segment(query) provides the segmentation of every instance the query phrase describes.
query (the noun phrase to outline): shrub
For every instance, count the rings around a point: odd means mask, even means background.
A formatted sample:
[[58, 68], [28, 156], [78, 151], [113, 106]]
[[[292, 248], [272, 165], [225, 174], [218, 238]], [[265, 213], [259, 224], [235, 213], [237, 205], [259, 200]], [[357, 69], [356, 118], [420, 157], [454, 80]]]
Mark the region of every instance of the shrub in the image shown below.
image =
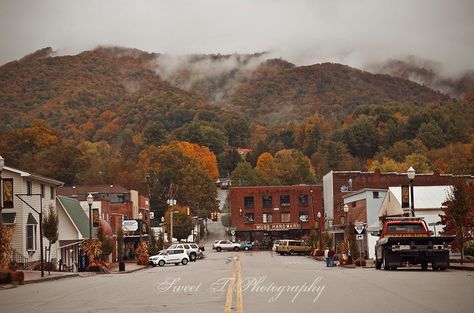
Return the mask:
[[0, 284], [7, 284], [12, 282], [12, 276], [10, 272], [0, 272]]
[[21, 285], [24, 284], [24, 272], [20, 271], [14, 271], [12, 272], [11, 273], [11, 278], [12, 282], [17, 283]]
[[470, 240], [472, 241], [467, 242], [464, 247], [464, 252], [465, 256], [474, 256], [474, 240]]

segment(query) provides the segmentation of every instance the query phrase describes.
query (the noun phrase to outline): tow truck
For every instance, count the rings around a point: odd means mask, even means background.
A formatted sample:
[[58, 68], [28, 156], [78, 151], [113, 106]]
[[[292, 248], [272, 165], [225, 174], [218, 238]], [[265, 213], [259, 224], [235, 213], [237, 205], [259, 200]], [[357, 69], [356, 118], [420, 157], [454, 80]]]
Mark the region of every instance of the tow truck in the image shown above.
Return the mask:
[[450, 236], [432, 236], [432, 234], [423, 218], [417, 217], [388, 217], [384, 219], [382, 229], [380, 233], [380, 239], [376, 242], [375, 253], [375, 261], [376, 269], [395, 270], [400, 266], [415, 265], [420, 264], [423, 271], [428, 269], [428, 264], [431, 264], [433, 270], [445, 270], [449, 265], [449, 254], [454, 237]]

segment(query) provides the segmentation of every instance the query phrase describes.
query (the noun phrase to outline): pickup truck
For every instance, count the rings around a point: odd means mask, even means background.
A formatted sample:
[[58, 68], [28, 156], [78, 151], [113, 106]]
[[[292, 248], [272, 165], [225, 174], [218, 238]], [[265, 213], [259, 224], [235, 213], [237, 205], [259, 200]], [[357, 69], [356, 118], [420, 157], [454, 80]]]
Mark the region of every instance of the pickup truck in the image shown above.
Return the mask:
[[445, 270], [449, 265], [449, 254], [454, 237], [448, 236], [433, 236], [426, 223], [422, 218], [401, 218], [387, 218], [384, 220], [383, 227], [380, 233], [380, 239], [376, 242], [375, 253], [375, 261], [376, 269], [381, 269], [382, 267], [386, 270], [395, 269], [406, 264], [420, 264], [423, 271], [427, 270], [429, 262], [434, 270]]

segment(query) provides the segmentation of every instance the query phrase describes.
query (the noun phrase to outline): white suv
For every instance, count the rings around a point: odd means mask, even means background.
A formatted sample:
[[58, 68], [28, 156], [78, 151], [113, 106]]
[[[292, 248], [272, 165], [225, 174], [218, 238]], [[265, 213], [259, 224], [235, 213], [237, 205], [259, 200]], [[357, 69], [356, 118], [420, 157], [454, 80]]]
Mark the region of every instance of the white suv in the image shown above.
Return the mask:
[[218, 252], [220, 252], [222, 250], [232, 250], [236, 251], [240, 250], [240, 243], [234, 243], [228, 240], [219, 240], [214, 242], [213, 249], [214, 249]]
[[148, 263], [154, 267], [157, 265], [161, 267], [167, 264], [173, 264], [178, 265], [181, 263], [185, 266], [189, 261], [189, 257], [184, 249], [167, 249], [163, 250], [157, 255], [149, 257]]
[[180, 244], [175, 244], [171, 245], [168, 249], [184, 249], [189, 257], [190, 261], [192, 262], [196, 261], [196, 259], [202, 255], [201, 251], [197, 244], [193, 243], [184, 243]]

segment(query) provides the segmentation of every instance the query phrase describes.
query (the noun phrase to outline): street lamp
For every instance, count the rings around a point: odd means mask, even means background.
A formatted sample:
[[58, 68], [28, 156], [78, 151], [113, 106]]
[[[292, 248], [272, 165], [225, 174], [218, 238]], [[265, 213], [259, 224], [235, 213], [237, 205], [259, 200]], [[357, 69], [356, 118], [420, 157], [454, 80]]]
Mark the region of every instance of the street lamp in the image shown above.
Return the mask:
[[173, 215], [174, 211], [173, 210], [173, 206], [176, 205], [176, 200], [174, 199], [168, 199], [167, 202], [171, 209], [170, 214], [170, 238], [169, 240], [172, 244], [173, 236]]
[[351, 254], [350, 252], [349, 235], [349, 230], [348, 217], [349, 207], [346, 203], [343, 208], [345, 215], [345, 229], [346, 241], [348, 253], [349, 261], [350, 259]]
[[143, 216], [142, 212], [139, 212], [138, 216], [139, 222], [139, 238], [141, 244], [142, 241], [142, 220]]
[[317, 215], [318, 221], [319, 237], [319, 248], [322, 248], [322, 244], [321, 246], [322, 240], [322, 233], [320, 219], [321, 221], [321, 212], [318, 212]]
[[416, 173], [414, 168], [412, 167], [410, 167], [407, 172], [407, 174], [410, 184], [411, 201], [410, 206], [411, 216], [414, 217], [415, 217], [414, 198], [414, 192], [413, 181], [415, 177]]
[[89, 193], [89, 195], [87, 197], [87, 201], [89, 208], [89, 239], [92, 239], [92, 206], [94, 199], [91, 193]]

